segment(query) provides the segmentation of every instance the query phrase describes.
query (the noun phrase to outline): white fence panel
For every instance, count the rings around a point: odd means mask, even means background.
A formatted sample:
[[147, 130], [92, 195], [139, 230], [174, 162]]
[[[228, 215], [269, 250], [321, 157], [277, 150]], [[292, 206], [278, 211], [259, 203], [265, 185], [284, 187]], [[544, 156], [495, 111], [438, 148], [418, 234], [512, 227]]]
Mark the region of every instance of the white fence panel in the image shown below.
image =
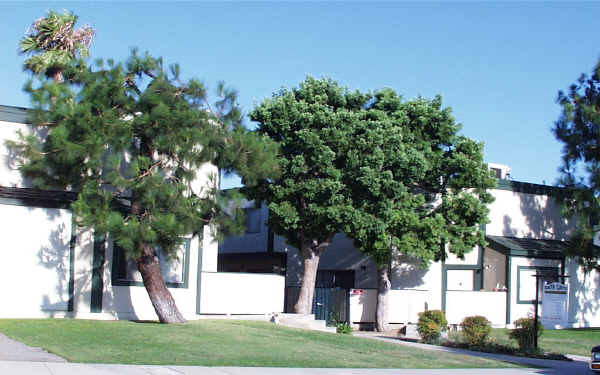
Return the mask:
[[446, 291], [446, 316], [449, 324], [460, 324], [465, 317], [469, 316], [480, 315], [486, 317], [493, 325], [498, 326], [505, 325], [506, 321], [506, 292], [465, 291]]
[[[431, 310], [431, 295], [429, 291], [421, 290], [405, 290], [390, 290], [388, 298], [388, 321], [391, 323], [415, 323], [418, 319], [418, 313], [424, 311], [427, 307]], [[377, 293], [377, 289], [362, 289], [362, 294], [356, 294], [350, 293], [350, 319], [352, 323], [373, 323], [375, 320]]]
[[284, 276], [271, 274], [233, 273], [219, 272], [201, 272], [201, 291], [200, 314], [264, 314], [283, 311], [284, 302], [285, 282]]

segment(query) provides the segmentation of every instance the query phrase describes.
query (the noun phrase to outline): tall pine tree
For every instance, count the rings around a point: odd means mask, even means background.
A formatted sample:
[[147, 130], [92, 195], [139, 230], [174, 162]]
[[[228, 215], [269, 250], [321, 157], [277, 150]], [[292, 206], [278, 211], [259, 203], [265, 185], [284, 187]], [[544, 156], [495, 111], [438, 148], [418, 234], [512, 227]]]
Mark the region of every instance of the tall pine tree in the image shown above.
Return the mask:
[[594, 270], [600, 271], [600, 249], [594, 245], [594, 240], [600, 231], [600, 79], [600, 60], [594, 68], [590, 76], [582, 74], [576, 83], [572, 84], [567, 92], [560, 91], [557, 100], [562, 107], [562, 112], [553, 129], [554, 134], [559, 141], [563, 143], [562, 157], [563, 163], [560, 169], [561, 175], [559, 182], [559, 186], [567, 188], [561, 190], [558, 196], [564, 207], [564, 214], [568, 217], [577, 217], [577, 229], [573, 234], [569, 243], [569, 256], [576, 257], [586, 272]]
[[205, 86], [198, 80], [181, 81], [179, 65], [164, 68], [162, 59], [146, 54], [140, 55], [134, 50], [130, 58], [124, 63], [98, 61], [93, 68], [85, 68], [84, 62], [74, 60], [60, 67], [67, 80], [52, 79], [42, 72], [26, 85], [33, 107], [30, 118], [33, 125], [47, 128], [45, 140], [34, 135], [22, 136], [21, 141], [11, 145], [20, 153], [22, 174], [32, 179], [34, 187], [72, 190], [78, 192], [77, 200], [72, 206], [78, 225], [93, 227], [96, 233], [108, 233], [115, 243], [124, 249], [127, 257], [135, 260], [156, 313], [161, 323], [185, 322], [165, 284], [157, 254], [158, 246], [167, 257], [174, 256], [185, 235], [198, 232], [205, 226], [226, 223], [228, 215], [223, 210], [218, 189], [218, 175], [208, 176], [197, 173], [201, 168], [212, 164], [226, 173], [236, 171], [249, 186], [259, 178], [271, 176], [277, 169], [274, 159], [276, 144], [245, 129], [236, 99], [236, 92], [219, 83], [217, 103], [210, 106]]

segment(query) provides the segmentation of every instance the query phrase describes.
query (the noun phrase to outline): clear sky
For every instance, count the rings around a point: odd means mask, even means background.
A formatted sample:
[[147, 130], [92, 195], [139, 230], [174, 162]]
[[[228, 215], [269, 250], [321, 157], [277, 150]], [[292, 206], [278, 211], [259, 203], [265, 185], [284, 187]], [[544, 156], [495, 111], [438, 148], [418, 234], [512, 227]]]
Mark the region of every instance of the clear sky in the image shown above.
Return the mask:
[[[390, 86], [408, 99], [421, 95], [428, 98], [441, 93], [445, 105], [451, 107], [458, 122], [463, 124], [462, 134], [485, 143], [485, 161], [510, 165], [515, 180], [553, 184], [557, 177], [561, 148], [550, 131], [561, 110], [555, 102], [558, 90], [568, 88], [582, 72], [589, 73], [600, 56], [600, 3], [493, 2], [441, 3], [372, 2], [330, 3], [315, 2], [219, 3], [190, 2], [14, 3], [2, 2], [0, 6], [0, 44], [4, 49], [0, 65], [0, 104], [27, 107], [30, 101], [21, 89], [28, 76], [21, 69], [24, 56], [17, 56], [17, 46], [29, 25], [48, 10], [71, 10], [80, 16], [80, 24], [89, 24], [98, 30], [92, 57], [126, 58], [133, 46], [163, 57], [167, 63], [180, 63], [184, 76], [200, 78], [213, 88], [220, 79], [239, 91], [240, 102], [246, 112], [281, 87], [294, 87], [308, 75], [330, 77], [351, 89], [372, 90]], [[229, 187], [240, 183], [229, 177], [222, 186]]]

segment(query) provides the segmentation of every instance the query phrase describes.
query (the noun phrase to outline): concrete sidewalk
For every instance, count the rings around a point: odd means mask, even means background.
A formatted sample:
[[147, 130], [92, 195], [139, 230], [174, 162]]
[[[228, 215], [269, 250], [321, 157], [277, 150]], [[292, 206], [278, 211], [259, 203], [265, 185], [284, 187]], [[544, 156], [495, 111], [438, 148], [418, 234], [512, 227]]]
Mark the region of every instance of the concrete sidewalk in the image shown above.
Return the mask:
[[522, 375], [545, 374], [552, 375], [558, 373], [553, 370], [527, 369], [372, 369], [282, 368], [246, 367], [212, 367], [190, 366], [165, 366], [131, 365], [85, 364], [72, 363], [0, 361], [0, 374], [15, 375], [143, 375], [280, 375], [354, 375], [358, 374], [373, 375], [439, 375], [443, 374], [458, 375]]
[[[17, 341], [11, 339], [0, 333], [0, 361], [22, 361], [45, 362], [66, 362], [66, 360], [56, 355], [48, 353], [48, 352], [41, 348], [31, 347]], [[10, 372], [0, 372], [0, 374], [10, 374]]]
[[370, 332], [368, 333], [357, 333], [355, 336], [373, 339], [416, 348], [433, 351], [441, 351], [451, 353], [473, 356], [507, 362], [516, 363], [525, 366], [545, 368], [533, 373], [550, 374], [572, 375], [579, 374], [595, 374], [589, 368], [588, 358], [579, 356], [567, 355], [572, 361], [551, 360], [523, 357], [509, 355], [488, 353], [438, 346], [406, 341], [401, 340], [397, 338], [383, 336]]

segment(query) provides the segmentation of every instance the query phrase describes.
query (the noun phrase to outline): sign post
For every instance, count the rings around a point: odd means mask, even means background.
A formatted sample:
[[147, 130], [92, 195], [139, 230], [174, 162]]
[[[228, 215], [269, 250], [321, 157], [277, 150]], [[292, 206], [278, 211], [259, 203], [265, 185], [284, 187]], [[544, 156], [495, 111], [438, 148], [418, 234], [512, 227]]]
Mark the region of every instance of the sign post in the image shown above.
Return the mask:
[[562, 326], [566, 326], [568, 319], [568, 286], [566, 283], [552, 282], [544, 282], [543, 288], [542, 311], [542, 324], [547, 327]]

